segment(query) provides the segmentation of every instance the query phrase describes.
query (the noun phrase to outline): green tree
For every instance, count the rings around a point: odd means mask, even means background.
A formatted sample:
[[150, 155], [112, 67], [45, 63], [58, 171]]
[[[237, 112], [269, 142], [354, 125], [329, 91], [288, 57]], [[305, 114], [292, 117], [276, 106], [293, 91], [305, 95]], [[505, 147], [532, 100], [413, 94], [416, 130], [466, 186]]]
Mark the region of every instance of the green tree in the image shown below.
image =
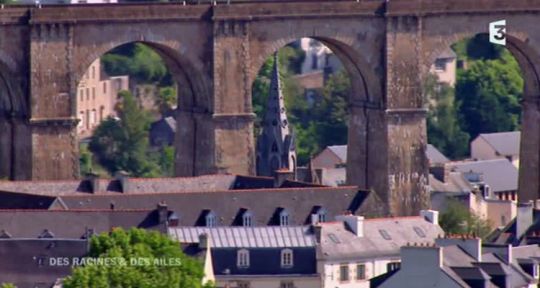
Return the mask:
[[173, 110], [173, 108], [177, 106], [177, 92], [175, 88], [170, 86], [166, 87], [164, 87], [159, 89], [159, 94], [155, 102], [155, 104], [161, 114], [161, 115], [165, 115], [169, 113]]
[[155, 163], [150, 160], [148, 149], [148, 132], [151, 120], [148, 113], [139, 108], [136, 101], [129, 91], [120, 91], [119, 96], [122, 100], [117, 108], [119, 119], [109, 118], [102, 122], [96, 129], [90, 143], [89, 148], [97, 158], [100, 164], [104, 167], [111, 173], [121, 170], [125, 171], [136, 177], [155, 177], [159, 175], [159, 168]]
[[517, 62], [507, 50], [503, 50], [501, 59], [492, 60], [478, 60], [473, 62], [468, 69], [458, 71], [458, 77], [456, 88], [456, 98], [458, 102], [461, 126], [467, 131], [471, 138], [475, 138], [479, 133], [485, 133], [517, 130], [519, 127], [519, 122], [521, 110], [520, 99], [521, 101], [524, 82]]
[[[85, 266], [75, 268], [71, 276], [67, 277], [63, 284], [65, 288], [112, 288], [121, 287], [144, 288], [169, 288], [173, 287], [182, 288], [192, 288], [211, 287], [211, 284], [202, 285], [203, 273], [202, 263], [183, 254], [179, 244], [166, 236], [155, 231], [149, 231], [134, 228], [127, 231], [118, 228], [108, 234], [102, 234], [91, 238], [89, 256], [93, 258], [105, 258], [116, 259], [116, 265], [105, 265], [89, 264]], [[144, 265], [132, 265], [131, 259], [145, 259]], [[163, 265], [169, 262], [173, 265]]]
[[473, 234], [482, 238], [487, 237], [491, 230], [491, 226], [489, 222], [480, 218], [455, 199], [448, 199], [446, 210], [440, 215], [440, 223], [441, 227], [446, 233], [455, 234]]
[[3, 283], [1, 287], [0, 285], [1, 288], [17, 288], [14, 284], [8, 283]]
[[433, 75], [429, 75], [426, 80], [425, 85], [424, 94], [428, 108], [427, 122], [428, 142], [432, 144], [440, 150], [447, 156], [454, 158], [466, 156], [468, 152], [469, 135], [460, 128], [459, 121], [458, 110], [456, 104], [453, 88], [446, 84], [437, 82], [437, 76]]

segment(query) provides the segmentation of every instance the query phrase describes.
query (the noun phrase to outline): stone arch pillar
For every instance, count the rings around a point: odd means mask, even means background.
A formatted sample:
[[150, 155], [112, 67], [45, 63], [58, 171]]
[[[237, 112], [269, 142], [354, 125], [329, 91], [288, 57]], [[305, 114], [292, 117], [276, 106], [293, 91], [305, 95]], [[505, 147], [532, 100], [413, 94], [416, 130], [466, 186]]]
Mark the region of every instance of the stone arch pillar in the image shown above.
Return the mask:
[[422, 25], [421, 18], [414, 16], [396, 16], [387, 18], [387, 49], [386, 118], [388, 146], [387, 152], [388, 162], [388, 184], [389, 210], [391, 215], [417, 215], [419, 210], [428, 208], [430, 199], [428, 185], [428, 161], [425, 153], [427, 145], [426, 122], [426, 111], [423, 106], [421, 79], [422, 66], [421, 55]]

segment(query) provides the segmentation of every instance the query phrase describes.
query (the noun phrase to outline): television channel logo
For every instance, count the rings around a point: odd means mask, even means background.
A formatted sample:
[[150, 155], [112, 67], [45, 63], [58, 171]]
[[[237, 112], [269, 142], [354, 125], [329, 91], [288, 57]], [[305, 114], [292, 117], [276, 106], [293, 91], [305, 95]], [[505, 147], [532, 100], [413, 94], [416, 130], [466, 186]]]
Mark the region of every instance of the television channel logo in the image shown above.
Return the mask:
[[489, 41], [494, 44], [506, 46], [506, 20], [500, 20], [493, 22], [489, 23]]

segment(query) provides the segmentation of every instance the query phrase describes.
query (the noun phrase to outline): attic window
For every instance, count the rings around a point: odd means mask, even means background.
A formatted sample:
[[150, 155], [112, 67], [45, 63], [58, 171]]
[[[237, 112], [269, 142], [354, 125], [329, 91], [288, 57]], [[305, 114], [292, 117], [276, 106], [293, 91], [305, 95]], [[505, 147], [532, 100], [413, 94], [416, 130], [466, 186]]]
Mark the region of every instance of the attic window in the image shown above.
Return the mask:
[[425, 238], [426, 236], [424, 232], [420, 227], [416, 226], [414, 226], [413, 229], [418, 236], [422, 238]]
[[380, 229], [379, 228], [379, 232], [384, 239], [387, 240], [392, 240], [391, 236], [390, 236], [386, 230]]
[[323, 208], [320, 208], [317, 213], [319, 222], [326, 222], [327, 210]]
[[216, 225], [216, 216], [214, 212], [210, 211], [205, 217], [206, 227], [215, 227]]
[[54, 238], [54, 234], [47, 229], [46, 229], [37, 237], [40, 238]]
[[245, 227], [251, 227], [253, 223], [252, 222], [253, 215], [250, 211], [246, 211], [242, 216], [242, 220], [244, 228]]
[[332, 241], [337, 244], [341, 243], [337, 236], [334, 234], [333, 233], [329, 233], [328, 236], [331, 240]]
[[280, 212], [279, 216], [280, 222], [280, 226], [288, 226], [289, 224], [289, 213], [285, 210], [284, 210]]

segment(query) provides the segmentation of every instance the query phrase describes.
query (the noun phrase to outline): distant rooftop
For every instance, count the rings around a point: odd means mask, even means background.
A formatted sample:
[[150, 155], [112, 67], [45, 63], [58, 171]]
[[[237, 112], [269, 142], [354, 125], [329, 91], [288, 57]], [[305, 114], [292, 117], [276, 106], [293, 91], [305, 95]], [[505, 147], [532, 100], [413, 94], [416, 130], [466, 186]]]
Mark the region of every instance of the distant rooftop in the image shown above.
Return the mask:
[[499, 159], [471, 161], [452, 162], [446, 165], [452, 165], [454, 171], [465, 173], [471, 172], [480, 174], [484, 182], [489, 185], [493, 192], [513, 191], [517, 190], [518, 184], [518, 170], [511, 162], [504, 158]]
[[519, 155], [521, 133], [518, 131], [511, 132], [505, 132], [493, 133], [479, 134], [476, 138], [483, 138], [499, 155], [504, 156], [510, 156]]

